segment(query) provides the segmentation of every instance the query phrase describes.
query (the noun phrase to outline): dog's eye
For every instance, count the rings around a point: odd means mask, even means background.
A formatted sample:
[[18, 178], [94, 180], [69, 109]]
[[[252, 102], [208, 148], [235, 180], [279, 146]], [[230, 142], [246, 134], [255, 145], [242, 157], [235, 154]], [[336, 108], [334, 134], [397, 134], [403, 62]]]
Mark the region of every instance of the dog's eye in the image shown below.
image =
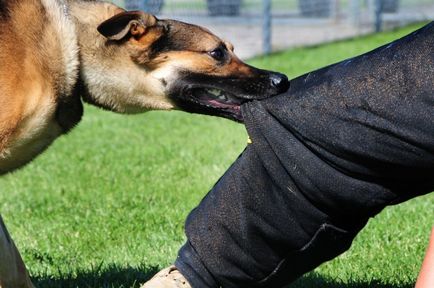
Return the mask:
[[220, 61], [224, 59], [225, 55], [225, 53], [223, 49], [222, 48], [218, 48], [209, 52], [208, 53], [211, 57], [218, 61]]

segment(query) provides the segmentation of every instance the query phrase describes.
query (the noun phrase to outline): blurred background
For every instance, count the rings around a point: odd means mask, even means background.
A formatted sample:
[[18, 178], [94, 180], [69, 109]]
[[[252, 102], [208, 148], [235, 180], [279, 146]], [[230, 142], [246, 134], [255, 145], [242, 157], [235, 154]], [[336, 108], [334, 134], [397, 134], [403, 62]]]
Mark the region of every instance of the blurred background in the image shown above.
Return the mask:
[[[85, 115], [82, 122], [72, 131], [55, 142], [49, 150], [23, 169], [0, 178], [0, 211], [24, 258], [36, 287], [51, 288], [137, 288], [157, 271], [173, 263], [179, 248], [185, 241], [184, 222], [188, 214], [200, 201], [246, 146], [248, 136], [244, 126], [221, 118], [190, 114], [179, 111], [157, 111], [128, 116], [111, 113], [85, 104]], [[111, 0], [126, 8], [147, 10], [161, 18], [173, 18], [205, 26], [235, 44], [235, 51], [251, 65], [284, 73], [291, 78], [366, 52], [411, 33], [434, 17], [434, 0], [171, 0]], [[413, 288], [424, 254], [433, 222], [434, 193], [397, 206], [389, 207], [369, 223], [356, 239], [350, 251], [325, 264], [289, 287], [298, 288]], [[251, 57], [265, 54], [271, 51], [283, 51], [264, 57]], [[372, 33], [383, 29], [383, 33]]]
[[413, 22], [417, 22], [434, 19], [434, 0], [428, 0], [112, 0], [117, 4], [130, 10], [144, 10], [163, 18], [171, 18], [205, 26], [209, 28], [218, 35], [233, 43], [239, 56], [243, 59], [289, 48], [324, 43], [403, 26]]

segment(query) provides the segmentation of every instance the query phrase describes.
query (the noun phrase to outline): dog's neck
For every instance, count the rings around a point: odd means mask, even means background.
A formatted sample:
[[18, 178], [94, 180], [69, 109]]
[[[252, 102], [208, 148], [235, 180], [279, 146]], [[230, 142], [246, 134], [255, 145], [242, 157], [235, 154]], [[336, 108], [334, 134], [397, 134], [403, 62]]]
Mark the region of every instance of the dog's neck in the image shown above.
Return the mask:
[[69, 11], [74, 24], [79, 45], [79, 54], [80, 66], [77, 85], [78, 92], [85, 101], [97, 106], [110, 110], [115, 108], [105, 101], [101, 101], [104, 97], [105, 87], [98, 87], [99, 77], [104, 77], [107, 75], [98, 75], [101, 70], [97, 68], [103, 64], [98, 59], [103, 56], [96, 50], [104, 51], [104, 38], [97, 33], [97, 28], [100, 23], [123, 10], [109, 3], [95, 2], [84, 2], [80, 1], [69, 1]]
[[88, 103], [113, 111], [124, 113], [136, 113], [158, 109], [166, 110], [173, 107], [168, 104], [162, 104], [159, 100], [161, 88], [161, 83], [148, 75], [145, 69], [138, 70], [137, 65], [131, 61], [131, 57], [125, 46], [114, 43], [107, 44], [106, 39], [98, 33], [97, 28], [101, 23], [124, 10], [112, 4], [104, 2], [70, 1], [70, 13], [75, 24], [80, 52], [80, 67], [79, 84], [81, 97]]

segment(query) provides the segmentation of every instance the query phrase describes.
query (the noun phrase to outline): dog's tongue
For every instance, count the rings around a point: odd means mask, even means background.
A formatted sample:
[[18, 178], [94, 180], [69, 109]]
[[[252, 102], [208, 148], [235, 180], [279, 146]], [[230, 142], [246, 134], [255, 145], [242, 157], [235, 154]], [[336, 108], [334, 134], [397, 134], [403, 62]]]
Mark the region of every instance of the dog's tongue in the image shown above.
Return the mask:
[[218, 101], [214, 99], [208, 99], [207, 102], [212, 105], [218, 107], [223, 108], [240, 109], [240, 106], [238, 104], [230, 103], [223, 103]]

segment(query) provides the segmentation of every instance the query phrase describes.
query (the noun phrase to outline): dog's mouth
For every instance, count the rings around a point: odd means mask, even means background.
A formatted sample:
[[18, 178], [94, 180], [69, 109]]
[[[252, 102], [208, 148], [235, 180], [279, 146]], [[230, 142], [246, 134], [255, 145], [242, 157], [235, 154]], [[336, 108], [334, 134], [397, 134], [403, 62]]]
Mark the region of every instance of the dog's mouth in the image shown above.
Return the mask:
[[205, 88], [207, 87], [186, 87], [181, 95], [181, 99], [177, 99], [177, 105], [182, 109], [190, 112], [204, 114], [213, 115], [228, 118], [239, 122], [243, 121], [241, 110], [241, 105], [248, 101], [238, 97], [228, 91], [213, 87]]
[[195, 102], [202, 105], [212, 108], [223, 110], [236, 111], [240, 111], [240, 105], [245, 101], [225, 91], [215, 88], [197, 88], [190, 90], [191, 94], [191, 99]]

